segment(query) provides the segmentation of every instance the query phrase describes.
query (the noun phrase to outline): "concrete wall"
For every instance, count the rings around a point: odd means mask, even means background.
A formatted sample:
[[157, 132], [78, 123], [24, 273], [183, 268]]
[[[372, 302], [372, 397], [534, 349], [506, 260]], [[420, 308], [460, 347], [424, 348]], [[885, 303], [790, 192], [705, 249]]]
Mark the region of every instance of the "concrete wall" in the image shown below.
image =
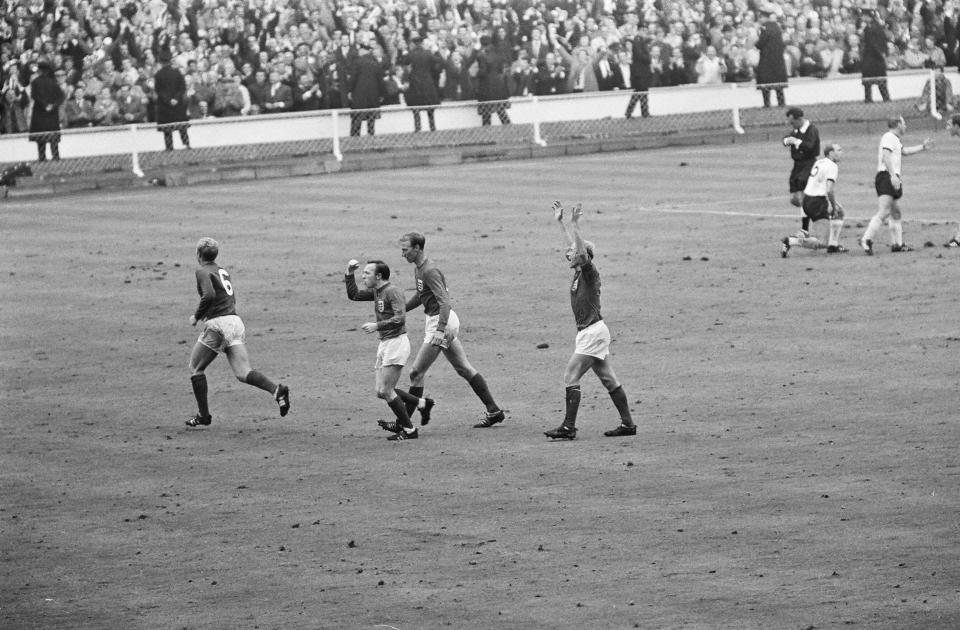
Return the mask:
[[[190, 135], [192, 147], [198, 148], [306, 140], [341, 138], [349, 134], [349, 110], [326, 111], [191, 121]], [[605, 92], [582, 95], [512, 99], [510, 117], [514, 123], [526, 123], [622, 118], [629, 95], [621, 92]], [[755, 84], [693, 85], [653, 89], [650, 94], [651, 116], [724, 111], [759, 107], [760, 97]], [[161, 150], [163, 146], [162, 138], [153, 124], [64, 130], [60, 154], [65, 158], [138, 153]], [[862, 101], [863, 95], [860, 75], [825, 80], [801, 79], [790, 81], [787, 101], [792, 105]], [[478, 127], [480, 123], [476, 102], [443, 103], [435, 115], [439, 129], [466, 129]], [[893, 98], [919, 97], [924, 83], [931, 74], [926, 71], [903, 71], [890, 74], [888, 85]], [[413, 131], [411, 112], [401, 105], [382, 108], [377, 125], [377, 135], [407, 133]], [[26, 135], [0, 135], [0, 162], [32, 161], [36, 159], [35, 145], [29, 142]], [[954, 91], [960, 90], [960, 81], [952, 74]]]

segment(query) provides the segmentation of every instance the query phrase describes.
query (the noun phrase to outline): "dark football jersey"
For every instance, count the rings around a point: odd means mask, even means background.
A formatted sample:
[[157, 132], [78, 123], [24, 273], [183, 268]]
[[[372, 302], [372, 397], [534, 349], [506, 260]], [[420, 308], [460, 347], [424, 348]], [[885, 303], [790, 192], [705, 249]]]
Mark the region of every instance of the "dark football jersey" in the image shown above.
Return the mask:
[[442, 272], [427, 258], [420, 266], [415, 267], [415, 278], [419, 301], [423, 305], [425, 314], [429, 316], [441, 315], [439, 325], [445, 325], [452, 305]]
[[235, 292], [229, 273], [214, 262], [205, 262], [196, 272], [197, 290], [200, 296], [200, 301], [195, 313], [196, 320], [202, 320], [227, 315], [236, 315]]
[[570, 291], [572, 308], [576, 322], [577, 330], [581, 330], [601, 320], [600, 303], [601, 283], [599, 273], [587, 254], [582, 254], [572, 261], [579, 264], [572, 281]]
[[373, 301], [376, 321], [378, 328], [378, 335], [381, 340], [397, 337], [405, 334], [405, 302], [403, 291], [399, 288], [387, 283], [378, 289], [358, 288], [353, 274], [346, 274], [345, 281], [348, 298], [354, 301]]

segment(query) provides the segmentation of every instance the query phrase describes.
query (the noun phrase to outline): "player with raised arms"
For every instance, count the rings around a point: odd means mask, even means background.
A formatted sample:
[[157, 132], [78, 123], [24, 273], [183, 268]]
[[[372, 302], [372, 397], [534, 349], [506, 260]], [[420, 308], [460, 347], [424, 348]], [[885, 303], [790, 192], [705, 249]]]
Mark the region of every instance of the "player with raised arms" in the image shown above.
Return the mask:
[[600, 276], [593, 263], [595, 248], [593, 243], [582, 238], [579, 225], [582, 214], [581, 204], [577, 204], [572, 210], [569, 224], [564, 223], [564, 210], [560, 201], [555, 201], [552, 208], [567, 242], [565, 256], [574, 270], [574, 275], [570, 288], [570, 299], [578, 332], [573, 353], [567, 363], [564, 374], [565, 396], [565, 418], [558, 428], [546, 431], [545, 435], [552, 439], [575, 439], [577, 431], [575, 424], [581, 397], [580, 380], [587, 371], [592, 369], [608, 392], [620, 416], [621, 424], [603, 434], [608, 437], [635, 436], [637, 429], [632, 419], [626, 394], [615, 373], [609, 360], [610, 332], [600, 313]]
[[189, 318], [189, 322], [193, 327], [201, 323], [202, 331], [191, 353], [189, 364], [193, 390], [198, 406], [198, 414], [185, 422], [188, 427], [208, 426], [212, 423], [208, 405], [208, 388], [204, 369], [223, 351], [236, 377], [239, 381], [271, 393], [278, 404], [281, 416], [286, 416], [290, 409], [289, 388], [281, 383], [276, 385], [262, 373], [252, 369], [245, 344], [245, 329], [243, 321], [237, 314], [235, 288], [228, 271], [216, 263], [220, 245], [213, 238], [202, 237], [197, 244], [196, 259], [200, 266], [196, 271], [196, 283], [200, 301], [195, 311]]

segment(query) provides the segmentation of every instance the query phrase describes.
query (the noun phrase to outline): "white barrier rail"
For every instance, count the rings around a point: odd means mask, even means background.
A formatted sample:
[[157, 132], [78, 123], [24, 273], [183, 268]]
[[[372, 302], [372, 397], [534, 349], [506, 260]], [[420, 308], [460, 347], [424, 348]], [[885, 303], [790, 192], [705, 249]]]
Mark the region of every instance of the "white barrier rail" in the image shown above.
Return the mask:
[[[233, 118], [210, 118], [190, 121], [189, 136], [194, 149], [273, 143], [323, 140], [332, 142], [330, 153], [340, 160], [343, 141], [350, 137], [351, 110], [342, 109]], [[623, 118], [631, 92], [615, 91], [545, 97], [513, 98], [507, 111], [513, 124], [533, 126], [527, 141], [548, 145], [550, 139], [541, 135], [541, 126], [550, 123]], [[724, 124], [742, 134], [741, 110], [759, 108], [761, 100], [755, 84], [692, 85], [652, 89], [649, 94], [650, 121], [665, 115], [708, 113], [723, 117]], [[131, 155], [132, 170], [139, 171], [139, 154], [163, 150], [163, 140], [154, 123], [138, 125], [68, 129], [62, 132], [60, 150], [62, 158]], [[860, 75], [844, 76], [828, 79], [798, 79], [791, 81], [787, 90], [788, 104], [799, 106], [817, 104], [863, 102], [864, 95]], [[438, 131], [481, 129], [476, 101], [442, 103], [435, 112]], [[925, 82], [933, 77], [931, 71], [918, 70], [891, 73], [887, 80], [889, 91], [896, 98], [919, 98]], [[411, 134], [414, 130], [411, 110], [403, 106], [387, 106], [380, 109], [380, 117], [376, 122], [376, 135]], [[0, 162], [34, 161], [37, 150], [25, 134], [0, 135]], [[955, 94], [960, 88], [960, 81], [952, 81]], [[424, 112], [421, 116], [426, 130], [426, 116]], [[493, 126], [500, 125], [495, 114]]]

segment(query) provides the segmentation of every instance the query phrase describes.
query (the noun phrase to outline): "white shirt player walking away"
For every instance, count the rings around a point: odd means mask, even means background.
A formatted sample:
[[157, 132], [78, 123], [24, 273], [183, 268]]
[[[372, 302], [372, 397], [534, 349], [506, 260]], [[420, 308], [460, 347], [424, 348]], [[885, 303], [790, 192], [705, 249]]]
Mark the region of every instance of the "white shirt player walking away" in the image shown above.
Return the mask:
[[[826, 144], [823, 157], [817, 160], [811, 168], [810, 174], [803, 192], [802, 209], [805, 216], [813, 223], [824, 219], [828, 220], [828, 229], [826, 251], [830, 254], [847, 252], [839, 243], [839, 237], [843, 226], [844, 210], [835, 197], [835, 188], [839, 171], [838, 164], [842, 157], [842, 148], [836, 144]], [[781, 241], [781, 256], [786, 258], [791, 248], [797, 246], [810, 249], [819, 249], [825, 246], [820, 238], [802, 233], [797, 235], [784, 237]]]
[[891, 252], [912, 252], [912, 248], [904, 244], [901, 213], [898, 201], [903, 193], [901, 173], [901, 165], [902, 157], [928, 150], [932, 147], [932, 141], [928, 138], [918, 145], [903, 147], [902, 138], [907, 126], [901, 115], [888, 120], [888, 131], [882, 136], [878, 150], [878, 163], [875, 184], [878, 200], [878, 211], [871, 219], [866, 230], [860, 240], [860, 244], [866, 255], [873, 255], [874, 240], [884, 220], [888, 221], [891, 238]]

